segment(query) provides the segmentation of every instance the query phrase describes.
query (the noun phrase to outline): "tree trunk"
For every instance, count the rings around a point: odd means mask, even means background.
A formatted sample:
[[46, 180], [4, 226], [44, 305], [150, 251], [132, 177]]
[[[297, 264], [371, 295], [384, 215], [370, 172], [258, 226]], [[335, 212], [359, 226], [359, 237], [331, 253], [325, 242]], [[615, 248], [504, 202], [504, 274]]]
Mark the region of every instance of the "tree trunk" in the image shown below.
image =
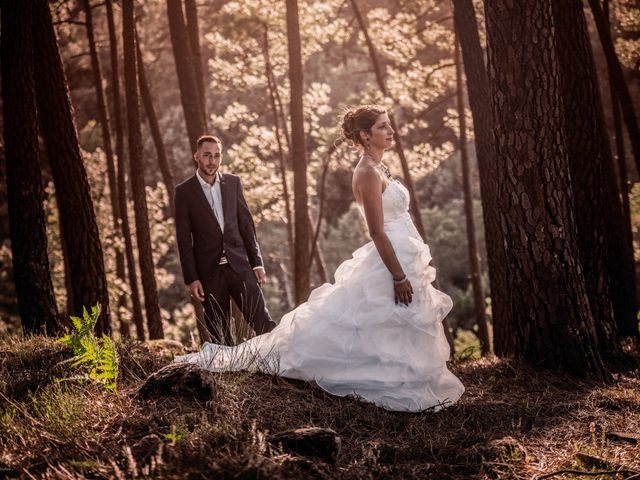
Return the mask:
[[13, 0], [1, 0], [1, 43], [0, 56], [3, 98], [4, 140], [6, 164], [6, 180], [13, 272], [18, 308], [24, 332], [55, 334], [59, 332], [60, 328], [49, 268], [45, 216], [42, 205], [45, 198], [42, 186], [41, 171], [38, 159], [38, 142], [34, 64], [34, 53], [32, 20], [34, 7], [32, 2], [17, 2]]
[[494, 334], [494, 353], [501, 355], [510, 350], [513, 340], [512, 327], [508, 306], [511, 300], [507, 297], [506, 270], [507, 260], [503, 245], [503, 239], [495, 206], [497, 202], [497, 170], [489, 89], [483, 51], [480, 42], [478, 27], [472, 0], [453, 0], [455, 29], [459, 40], [467, 83], [469, 102], [472, 115], [482, 203], [487, 257], [491, 290], [491, 312]]
[[[620, 277], [630, 279], [624, 290], [629, 288], [627, 303], [633, 303], [637, 305], [635, 266], [633, 247], [633, 239], [629, 193], [629, 186], [621, 111], [620, 100], [613, 82], [609, 79], [609, 88], [613, 112], [616, 152], [619, 180], [619, 187], [622, 200], [623, 214], [622, 234], [620, 239], [622, 246], [618, 258], [623, 257], [624, 261], [617, 267], [627, 269]], [[616, 297], [613, 297], [614, 306], [619, 336], [638, 336], [638, 326], [634, 308], [634, 315], [620, 313], [616, 308]], [[603, 4], [605, 18], [607, 22], [607, 27], [610, 32], [609, 7], [609, 1], [605, 0]], [[617, 285], [619, 280], [615, 277], [612, 281], [612, 285]], [[620, 300], [621, 294], [615, 294]]]
[[616, 316], [620, 324], [628, 323], [635, 324], [635, 277], [625, 276], [625, 264], [628, 259], [624, 256], [624, 221], [614, 166], [609, 144], [589, 36], [581, 0], [568, 0], [561, 2], [552, 2], [556, 29], [564, 124], [577, 229], [577, 241], [591, 309], [603, 352], [615, 353], [620, 350], [616, 329]]
[[512, 350], [504, 353], [523, 359], [535, 365], [564, 369], [577, 376], [607, 377], [598, 349], [598, 339], [587, 295], [577, 244], [568, 156], [562, 126], [563, 109], [551, 0], [541, 0], [536, 2], [495, 0], [485, 4], [488, 48], [488, 72], [496, 143], [498, 202], [494, 207], [498, 212], [506, 249], [511, 259], [506, 268], [509, 304], [515, 339]]
[[[317, 270], [321, 283], [328, 283], [328, 278], [325, 261], [321, 250], [317, 236], [313, 235], [310, 242], [310, 250], [312, 253], [312, 258], [316, 265]], [[310, 234], [314, 232], [314, 224], [312, 216], [309, 210], [308, 222]]]
[[196, 0], [185, 0], [186, 27], [189, 39], [189, 44], [194, 72], [196, 86], [198, 91], [198, 96], [201, 109], [201, 113], [203, 118], [203, 124], [206, 130], [208, 124], [206, 99], [205, 92], [205, 77], [204, 72], [206, 71], [201, 52], [200, 43], [199, 28]]
[[136, 228], [136, 233], [138, 241], [139, 261], [143, 287], [149, 339], [158, 339], [163, 338], [163, 328], [160, 315], [159, 302], [154, 269], [145, 190], [138, 94], [137, 83], [135, 35], [133, 0], [123, 0], [122, 6], [123, 16], [123, 38], [125, 93], [127, 110], [128, 138], [130, 165], [130, 176], [133, 194]]
[[478, 328], [478, 335], [481, 345], [482, 356], [490, 354], [490, 345], [487, 322], [485, 314], [485, 301], [483, 291], [479, 256], [476, 239], [469, 167], [466, 130], [466, 122], [463, 93], [462, 70], [458, 40], [456, 35], [454, 51], [456, 70], [457, 104], [460, 130], [459, 146], [461, 157], [461, 166], [463, 181], [464, 200], [470, 271], [473, 291], [475, 315]]
[[608, 21], [604, 14], [601, 6], [598, 0], [588, 0], [598, 32], [607, 63], [609, 79], [615, 90], [618, 97], [629, 136], [637, 169], [640, 174], [640, 129], [631, 96], [625, 80], [623, 70], [616, 53], [611, 34]]
[[[263, 54], [265, 62], [265, 72], [269, 93], [270, 103], [274, 119], [276, 139], [278, 149], [279, 171], [282, 183], [283, 193], [283, 199], [285, 206], [285, 210], [287, 234], [287, 242], [290, 261], [293, 262], [294, 254], [294, 245], [293, 218], [291, 210], [290, 197], [286, 173], [285, 153], [281, 138], [278, 108], [276, 100], [276, 91], [277, 87], [272, 71], [272, 67], [270, 59], [270, 51], [268, 37], [268, 28], [266, 23], [264, 24], [263, 45]], [[283, 127], [286, 135], [286, 123]]]
[[[426, 231], [422, 219], [419, 206], [415, 192], [415, 188], [403, 147], [398, 125], [392, 112], [388, 112], [391, 125], [395, 133], [395, 146], [401, 162], [404, 180], [410, 196], [410, 208], [414, 221], [415, 225], [424, 241], [427, 241]], [[381, 66], [373, 43], [369, 35], [368, 29], [366, 22], [359, 9], [356, 0], [349, 0], [353, 11], [355, 15], [360, 28], [365, 38], [369, 54], [374, 70], [377, 83], [381, 92], [385, 97], [389, 96]]]
[[303, 109], [303, 72], [297, 0], [286, 0], [287, 30], [289, 61], [290, 96], [291, 134], [291, 154], [294, 166], [295, 249], [294, 268], [296, 299], [296, 305], [306, 301], [310, 290], [309, 252], [310, 236], [308, 218], [307, 174], [307, 165], [305, 141]]
[[[118, 202], [117, 179], [111, 133], [102, 81], [102, 70], [96, 46], [93, 23], [92, 9], [89, 0], [81, 0], [85, 15], [85, 23], [90, 53], [93, 76], [102, 135], [103, 145], [107, 163], [107, 171], [110, 194], [110, 202], [112, 210], [114, 236], [120, 238], [121, 234], [120, 223], [120, 214]], [[116, 258], [116, 274], [122, 283], [126, 283], [125, 264], [123, 252], [117, 246], [115, 250]], [[122, 318], [119, 309], [116, 313], [122, 334], [127, 333], [128, 328], [122, 328], [126, 321]], [[117, 302], [118, 308], [125, 303], [124, 296], [120, 295]]]
[[[111, 72], [111, 86], [113, 97], [113, 103], [116, 140], [117, 176], [118, 206], [120, 223], [124, 240], [127, 267], [133, 319], [136, 330], [137, 339], [141, 341], [145, 339], [143, 318], [134, 257], [132, 239], [127, 212], [126, 160], [124, 152], [124, 135], [121, 110], [119, 66], [117, 38], [112, 5], [112, 0], [105, 0], [106, 5], [110, 48]], [[121, 334], [125, 337], [129, 336], [129, 328], [127, 322], [120, 322]]]
[[159, 165], [164, 183], [168, 193], [169, 197], [172, 216], [174, 216], [174, 183], [162, 138], [162, 136], [147, 80], [139, 39], [136, 32], [138, 80], [139, 87], [144, 107], [158, 158]]
[[67, 84], [59, 52], [47, 0], [34, 1], [34, 22], [35, 64], [39, 66], [36, 81], [37, 103], [43, 135], [56, 189], [56, 196], [65, 239], [64, 244], [68, 249], [65, 253], [69, 261], [74, 303], [74, 314], [81, 314], [84, 307], [88, 308], [99, 303], [103, 309], [96, 325], [96, 333], [109, 333], [111, 329], [109, 303], [101, 243], [90, 194], [90, 190], [79, 146], [68, 94]]
[[201, 102], [199, 98], [192, 57], [189, 44], [189, 40], [182, 9], [181, 0], [167, 0], [167, 11], [170, 34], [180, 93], [186, 125], [187, 133], [192, 151], [195, 152], [198, 137], [204, 134], [206, 129], [203, 119]]

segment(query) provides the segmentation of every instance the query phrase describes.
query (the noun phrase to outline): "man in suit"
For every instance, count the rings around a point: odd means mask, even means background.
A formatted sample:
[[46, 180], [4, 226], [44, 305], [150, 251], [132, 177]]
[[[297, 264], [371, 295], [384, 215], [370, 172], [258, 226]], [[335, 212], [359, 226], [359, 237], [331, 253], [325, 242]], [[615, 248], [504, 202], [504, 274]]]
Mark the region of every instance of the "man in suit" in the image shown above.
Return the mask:
[[217, 137], [206, 135], [199, 138], [194, 156], [197, 166], [195, 175], [176, 186], [174, 199], [177, 241], [184, 280], [188, 286], [191, 296], [204, 303], [206, 326], [214, 342], [222, 344], [231, 344], [229, 325], [231, 296], [241, 309], [244, 316], [258, 334], [270, 332], [275, 326], [266, 307], [260, 286], [267, 279], [252, 217], [244, 197], [239, 177], [218, 172], [222, 157], [222, 143]]

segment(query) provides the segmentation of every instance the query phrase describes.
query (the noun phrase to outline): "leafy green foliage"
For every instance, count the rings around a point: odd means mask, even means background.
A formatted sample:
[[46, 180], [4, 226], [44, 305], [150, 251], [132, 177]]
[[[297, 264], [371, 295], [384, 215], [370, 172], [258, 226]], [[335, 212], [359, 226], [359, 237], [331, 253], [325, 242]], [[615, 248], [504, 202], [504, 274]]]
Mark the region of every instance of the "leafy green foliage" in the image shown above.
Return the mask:
[[105, 334], [99, 340], [94, 333], [94, 329], [101, 310], [100, 305], [92, 306], [90, 315], [84, 307], [82, 317], [70, 316], [75, 331], [62, 337], [59, 342], [72, 348], [75, 356], [72, 367], [79, 367], [88, 369], [88, 378], [101, 383], [108, 389], [115, 390], [118, 373], [119, 359], [114, 341]]

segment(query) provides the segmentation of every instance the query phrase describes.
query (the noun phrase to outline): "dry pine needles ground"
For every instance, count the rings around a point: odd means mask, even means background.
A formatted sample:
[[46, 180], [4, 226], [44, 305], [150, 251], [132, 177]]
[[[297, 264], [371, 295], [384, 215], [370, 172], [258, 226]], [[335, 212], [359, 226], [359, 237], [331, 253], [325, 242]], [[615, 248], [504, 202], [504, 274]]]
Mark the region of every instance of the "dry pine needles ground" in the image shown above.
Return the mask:
[[[460, 479], [479, 478], [538, 478], [557, 471], [622, 471], [617, 475], [582, 476], [576, 473], [556, 474], [552, 478], [632, 478], [640, 469], [640, 447], [632, 438], [613, 437], [612, 432], [640, 433], [640, 374], [637, 351], [631, 352], [626, 371], [621, 371], [612, 385], [599, 385], [495, 359], [470, 360], [451, 366], [468, 389], [459, 403], [440, 412], [413, 414], [387, 412], [354, 399], [332, 397], [315, 385], [247, 372], [217, 374], [218, 397], [210, 403], [172, 397], [141, 400], [134, 394], [148, 375], [170, 360], [138, 343], [120, 345], [121, 375], [118, 391], [111, 392], [77, 378], [69, 367], [70, 351], [43, 336], [0, 343], [0, 476], [30, 478], [298, 478], [375, 479], [408, 478]], [[330, 427], [340, 435], [342, 448], [335, 464], [285, 453], [267, 441], [270, 434], [306, 426]]]

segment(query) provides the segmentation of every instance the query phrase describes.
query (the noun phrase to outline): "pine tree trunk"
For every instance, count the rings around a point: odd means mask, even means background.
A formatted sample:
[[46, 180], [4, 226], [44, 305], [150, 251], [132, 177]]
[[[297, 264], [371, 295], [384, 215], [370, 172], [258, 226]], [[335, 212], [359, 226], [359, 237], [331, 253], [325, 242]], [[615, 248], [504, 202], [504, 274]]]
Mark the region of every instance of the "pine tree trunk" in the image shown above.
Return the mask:
[[469, 103], [472, 114], [482, 202], [487, 259], [491, 291], [491, 313], [493, 324], [495, 353], [500, 355], [512, 349], [513, 336], [510, 315], [508, 310], [509, 300], [506, 296], [506, 267], [507, 261], [497, 213], [494, 206], [497, 202], [497, 185], [495, 181], [497, 174], [490, 95], [483, 50], [481, 46], [476, 17], [472, 0], [453, 0], [455, 28], [460, 45], [467, 84]]
[[470, 177], [466, 130], [466, 122], [463, 93], [462, 70], [458, 40], [456, 35], [454, 51], [456, 70], [457, 102], [460, 132], [459, 136], [464, 197], [467, 236], [470, 272], [472, 282], [475, 316], [478, 329], [478, 338], [480, 339], [482, 355], [488, 355], [490, 351], [490, 344], [487, 321], [485, 314], [485, 301], [483, 291], [479, 256], [476, 238]]
[[633, 154], [638, 171], [640, 174], [640, 129], [631, 96], [625, 80], [623, 70], [616, 53], [611, 34], [608, 21], [605, 16], [598, 0], [588, 0], [598, 32], [607, 63], [609, 76], [609, 80], [615, 90], [617, 95], [620, 100], [620, 104], [632, 147]]
[[137, 62], [139, 88], [154, 144], [158, 157], [158, 161], [164, 183], [168, 193], [171, 207], [172, 216], [174, 216], [174, 183], [173, 178], [167, 157], [159, 125], [146, 75], [139, 39], [136, 32]]
[[574, 208], [577, 227], [577, 241], [591, 309], [603, 352], [616, 353], [621, 349], [617, 339], [615, 314], [620, 324], [627, 323], [635, 324], [635, 277], [625, 276], [624, 233], [624, 221], [613, 160], [611, 154], [586, 22], [581, 0], [566, 0], [562, 2], [553, 2], [553, 13], [556, 27], [565, 134], [573, 193]]
[[291, 93], [290, 97], [291, 135], [291, 155], [294, 167], [294, 204], [295, 226], [295, 247], [294, 270], [296, 305], [306, 301], [310, 291], [309, 251], [310, 237], [308, 218], [307, 174], [307, 165], [305, 141], [303, 109], [303, 72], [297, 0], [286, 0], [288, 49], [289, 55], [289, 76]]
[[527, 0], [496, 0], [485, 3], [488, 51], [488, 71], [496, 145], [498, 200], [494, 207], [498, 212], [506, 249], [511, 259], [506, 268], [508, 294], [514, 338], [512, 350], [504, 353], [540, 366], [564, 369], [577, 376], [607, 377], [598, 349], [598, 339], [589, 304], [577, 243], [569, 165], [562, 123], [562, 95], [550, 0], [531, 2]]
[[37, 103], [43, 135], [56, 189], [56, 193], [67, 250], [65, 254], [69, 261], [74, 304], [74, 314], [82, 314], [83, 307], [88, 308], [99, 303], [103, 309], [96, 325], [97, 334], [111, 332], [109, 301], [103, 259], [103, 253], [86, 174], [78, 143], [78, 139], [72, 114], [66, 79], [63, 69], [47, 0], [34, 1], [34, 22], [35, 64], [39, 66], [36, 78]]
[[142, 153], [142, 146], [136, 64], [135, 29], [133, 5], [133, 0], [123, 0], [122, 6], [123, 16], [123, 38], [125, 93], [127, 112], [129, 154], [130, 162], [130, 176], [133, 194], [137, 238], [138, 242], [139, 260], [145, 303], [148, 331], [150, 340], [163, 338], [163, 328], [160, 315], [159, 302], [154, 269], [145, 189]]
[[170, 34], [180, 93], [186, 125], [187, 133], [192, 151], [195, 152], [198, 137], [205, 133], [206, 127], [203, 121], [202, 108], [198, 93], [188, 35], [181, 4], [182, 0], [167, 0], [167, 11]]
[[[395, 133], [394, 137], [396, 150], [400, 159], [404, 179], [410, 198], [410, 210], [416, 227], [424, 241], [427, 241], [426, 231], [422, 219], [419, 206], [415, 192], [415, 186], [408, 165], [401, 139], [400, 132], [393, 113], [389, 112], [389, 117], [391, 125]], [[379, 89], [385, 97], [389, 96], [381, 66], [373, 43], [370, 37], [366, 23], [355, 0], [349, 0], [353, 11], [365, 39]]]
[[[89, 0], [81, 0], [85, 15], [85, 23], [90, 53], [93, 77], [102, 135], [103, 145], [107, 163], [107, 171], [110, 194], [110, 202], [112, 210], [114, 236], [121, 237], [120, 221], [120, 214], [118, 202], [117, 180], [112, 142], [111, 132], [102, 82], [102, 71], [95, 40], [92, 10]], [[125, 261], [123, 253], [120, 249], [116, 248], [116, 276], [125, 284]], [[127, 331], [122, 326], [126, 321], [122, 318], [119, 309], [116, 313], [122, 333]], [[121, 294], [118, 299], [118, 307], [124, 304], [124, 299]]]
[[208, 123], [205, 90], [205, 82], [204, 67], [200, 44], [199, 25], [197, 13], [197, 6], [195, 0], [185, 0], [185, 4], [186, 26], [189, 38], [189, 43], [196, 85], [198, 92], [199, 103], [201, 108], [201, 113], [203, 117], [203, 124], [206, 130]]
[[13, 0], [2, 0], [0, 4], [1, 14], [1, 44], [0, 55], [3, 101], [4, 137], [7, 195], [12, 255], [13, 276], [19, 312], [24, 332], [55, 334], [59, 332], [60, 328], [49, 268], [45, 219], [43, 208], [44, 195], [39, 162], [35, 83], [34, 77], [33, 2], [17, 2]]
[[[111, 87], [113, 95], [113, 103], [116, 140], [117, 176], [118, 204], [120, 223], [124, 240], [128, 277], [129, 283], [133, 322], [136, 327], [136, 338], [141, 341], [145, 340], [144, 325], [140, 296], [137, 279], [131, 232], [127, 212], [126, 158], [124, 152], [124, 131], [122, 122], [118, 50], [117, 38], [112, 5], [112, 0], [105, 0], [107, 14], [110, 48], [111, 70]], [[129, 336], [129, 330], [127, 322], [121, 322], [121, 333], [124, 337]]]

